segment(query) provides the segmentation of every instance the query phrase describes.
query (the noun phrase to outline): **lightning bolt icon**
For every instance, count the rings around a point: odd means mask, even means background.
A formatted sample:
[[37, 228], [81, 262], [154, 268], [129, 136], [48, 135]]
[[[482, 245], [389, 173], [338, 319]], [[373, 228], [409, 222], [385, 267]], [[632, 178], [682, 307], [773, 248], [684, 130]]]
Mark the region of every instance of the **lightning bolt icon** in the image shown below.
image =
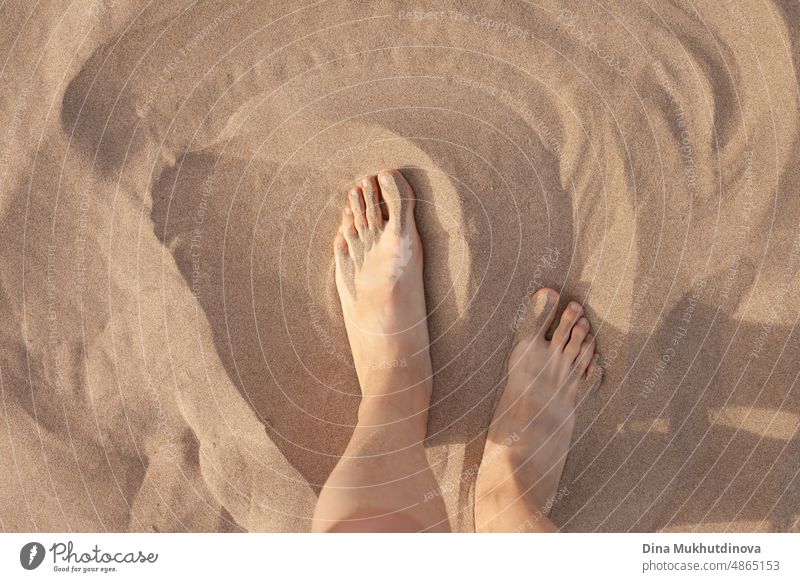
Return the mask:
[[36, 545], [35, 545], [31, 547], [29, 557], [29, 565], [31, 565], [36, 555], [37, 555], [38, 549]]

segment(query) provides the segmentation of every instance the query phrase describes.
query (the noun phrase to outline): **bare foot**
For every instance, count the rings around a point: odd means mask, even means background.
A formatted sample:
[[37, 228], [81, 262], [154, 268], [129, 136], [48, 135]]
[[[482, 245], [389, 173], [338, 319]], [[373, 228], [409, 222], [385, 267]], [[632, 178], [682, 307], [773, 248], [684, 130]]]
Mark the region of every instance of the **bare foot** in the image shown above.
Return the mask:
[[384, 170], [377, 175], [366, 177], [348, 193], [341, 226], [334, 243], [336, 284], [342, 306], [346, 328], [363, 397], [361, 411], [369, 410], [369, 418], [381, 422], [409, 422], [413, 431], [421, 431], [419, 438], [424, 438], [432, 383], [432, 373], [422, 274], [423, 252], [414, 219], [415, 200], [413, 191], [399, 170]]
[[598, 365], [588, 320], [582, 316], [582, 307], [576, 302], [569, 302], [550, 341], [545, 336], [556, 315], [559, 295], [552, 289], [541, 289], [533, 296], [517, 331], [517, 342], [509, 358], [507, 384], [501, 396], [490, 426], [476, 485], [475, 521], [477, 531], [555, 531], [554, 525], [546, 518], [557, 492], [573, 432], [575, 403], [579, 388], [600, 383], [603, 369]]
[[341, 227], [334, 242], [336, 283], [362, 394], [358, 420], [347, 448], [320, 493], [312, 524], [312, 531], [449, 531], [449, 523], [445, 505], [439, 496], [428, 496], [439, 489], [429, 466], [424, 446], [432, 382], [432, 374], [422, 274], [423, 264], [422, 247], [414, 219], [414, 193], [400, 172], [391, 169], [365, 178], [349, 192]]

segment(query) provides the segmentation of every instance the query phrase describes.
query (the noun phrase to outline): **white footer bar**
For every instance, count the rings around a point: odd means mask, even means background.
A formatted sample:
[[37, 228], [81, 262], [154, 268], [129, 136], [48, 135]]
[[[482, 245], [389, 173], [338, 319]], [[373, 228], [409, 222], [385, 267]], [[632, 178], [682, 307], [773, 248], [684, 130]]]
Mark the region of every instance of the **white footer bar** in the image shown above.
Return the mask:
[[476, 580], [496, 582], [507, 580], [606, 580], [800, 580], [800, 534], [561, 534], [549, 535], [391, 534], [375, 535], [359, 534], [323, 535], [301, 534], [40, 534], [0, 534], [0, 580], [186, 580], [195, 575], [200, 580], [341, 580], [352, 581], [434, 580]]

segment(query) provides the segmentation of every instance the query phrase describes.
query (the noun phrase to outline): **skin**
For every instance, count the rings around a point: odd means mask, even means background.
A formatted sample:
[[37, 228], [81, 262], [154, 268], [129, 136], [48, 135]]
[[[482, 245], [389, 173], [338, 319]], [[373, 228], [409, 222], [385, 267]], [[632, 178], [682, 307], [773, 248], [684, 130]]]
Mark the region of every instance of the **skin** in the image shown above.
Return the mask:
[[422, 275], [423, 253], [414, 218], [414, 193], [400, 172], [394, 170], [367, 177], [348, 193], [340, 228], [334, 242], [336, 284], [362, 395], [357, 424], [348, 447], [323, 488], [315, 512], [312, 529], [318, 531], [449, 531], [449, 523], [441, 497], [431, 494], [439, 489], [429, 467], [423, 446], [432, 386], [432, 371]]
[[[312, 531], [449, 531], [449, 519], [428, 463], [423, 446], [432, 386], [432, 371], [423, 284], [423, 249], [414, 219], [415, 193], [398, 170], [384, 170], [376, 176], [367, 176], [348, 192], [340, 227], [334, 241], [336, 284], [362, 395], [357, 424], [348, 446], [320, 494], [312, 524]], [[518, 327], [517, 341], [509, 359], [507, 384], [500, 398], [489, 432], [476, 486], [475, 523], [479, 531], [551, 531], [555, 529], [545, 515], [559, 483], [574, 424], [575, 397], [580, 386], [599, 382], [601, 369], [597, 365], [589, 325], [578, 304], [566, 310], [550, 342], [544, 336], [555, 316], [559, 295], [546, 288], [535, 294]]]
[[555, 499], [574, 428], [576, 396], [581, 389], [591, 389], [600, 382], [602, 375], [588, 321], [582, 314], [582, 306], [574, 301], [568, 304], [549, 342], [545, 335], [556, 316], [559, 297], [553, 289], [540, 289], [531, 299], [517, 332], [517, 341], [509, 357], [507, 383], [498, 402], [489, 430], [476, 485], [475, 519], [477, 531], [554, 531], [555, 527], [546, 516]]

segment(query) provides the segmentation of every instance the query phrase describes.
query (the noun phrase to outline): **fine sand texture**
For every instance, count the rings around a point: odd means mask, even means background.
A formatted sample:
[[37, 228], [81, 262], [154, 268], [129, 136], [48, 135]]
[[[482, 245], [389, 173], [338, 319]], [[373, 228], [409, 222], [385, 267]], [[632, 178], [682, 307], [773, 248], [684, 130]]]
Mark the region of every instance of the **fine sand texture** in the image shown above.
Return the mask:
[[0, 4], [0, 415], [0, 531], [307, 531], [318, 492], [349, 439], [360, 394], [333, 281], [332, 243], [349, 183], [388, 166], [401, 169], [418, 194], [416, 216], [425, 250], [425, 287], [435, 375], [427, 451], [455, 531], [472, 531], [475, 476], [518, 314], [537, 287], [549, 286], [585, 305], [606, 373], [599, 389], [580, 395], [575, 434], [551, 517], [563, 531], [800, 531], [800, 4], [789, 0], [569, 2], [209, 1], [13, 0]]

